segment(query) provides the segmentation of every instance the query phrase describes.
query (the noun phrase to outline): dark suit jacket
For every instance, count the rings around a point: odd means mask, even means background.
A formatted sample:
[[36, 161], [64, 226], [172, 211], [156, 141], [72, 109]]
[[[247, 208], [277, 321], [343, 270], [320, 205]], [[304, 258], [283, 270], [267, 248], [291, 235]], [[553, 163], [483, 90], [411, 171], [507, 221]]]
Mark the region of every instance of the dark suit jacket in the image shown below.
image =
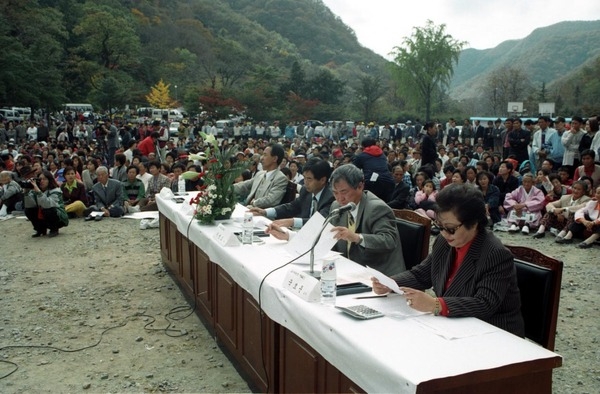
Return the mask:
[[[298, 198], [289, 203], [279, 205], [274, 208], [276, 212], [276, 219], [289, 218], [302, 218], [303, 224], [310, 219], [310, 213], [312, 202], [312, 193], [307, 192], [306, 188], [303, 186], [300, 191]], [[331, 205], [334, 200], [334, 198], [329, 185], [326, 185], [321, 194], [317, 204], [317, 209], [323, 217], [327, 217], [329, 214]]]
[[[365, 247], [352, 243], [348, 257], [346, 240], [339, 240], [332, 249], [341, 253], [349, 259], [362, 265], [367, 265], [389, 276], [397, 274], [406, 270], [402, 251], [402, 247], [396, 225], [396, 219], [390, 207], [382, 200], [369, 191], [365, 191], [359, 204], [357, 216], [355, 220], [357, 234], [361, 234], [364, 238]], [[345, 212], [340, 217], [332, 219], [331, 224], [335, 226], [347, 226], [349, 212]], [[340, 207], [338, 202], [334, 201], [331, 206], [332, 210]]]
[[450, 317], [475, 317], [521, 337], [524, 337], [524, 325], [521, 313], [520, 296], [513, 256], [492, 233], [485, 231], [476, 235], [463, 262], [449, 287], [444, 289], [449, 274], [449, 270], [455, 257], [455, 250], [441, 237], [437, 237], [430, 255], [420, 264], [409, 271], [395, 277], [397, 283], [401, 286], [424, 290], [432, 287], [436, 295], [443, 298], [448, 308]]
[[410, 194], [410, 187], [402, 181], [396, 185], [390, 199], [387, 204], [393, 209], [404, 209], [408, 207], [408, 201]]

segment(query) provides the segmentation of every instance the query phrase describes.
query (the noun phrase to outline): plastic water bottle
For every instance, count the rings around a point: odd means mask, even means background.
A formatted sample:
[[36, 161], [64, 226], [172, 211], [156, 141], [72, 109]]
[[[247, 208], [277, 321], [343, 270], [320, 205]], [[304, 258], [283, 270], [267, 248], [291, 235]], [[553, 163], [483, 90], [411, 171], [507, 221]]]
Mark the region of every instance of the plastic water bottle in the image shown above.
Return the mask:
[[184, 194], [186, 190], [186, 186], [185, 179], [184, 180], [182, 176], [179, 176], [178, 183], [178, 193], [183, 194]]
[[253, 214], [250, 212], [245, 212], [244, 216], [243, 225], [242, 240], [242, 244], [252, 244], [253, 238], [253, 227], [254, 229], [253, 220]]
[[320, 281], [321, 283], [321, 304], [329, 306], [335, 306], [336, 296], [336, 281], [337, 277], [335, 259], [325, 259], [323, 263]]

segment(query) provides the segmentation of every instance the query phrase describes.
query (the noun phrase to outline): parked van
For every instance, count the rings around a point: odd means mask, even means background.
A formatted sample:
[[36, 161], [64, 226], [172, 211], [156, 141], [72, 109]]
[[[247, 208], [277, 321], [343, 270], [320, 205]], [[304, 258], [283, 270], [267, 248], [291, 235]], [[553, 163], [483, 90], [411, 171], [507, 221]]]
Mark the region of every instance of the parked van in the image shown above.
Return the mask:
[[13, 121], [13, 122], [22, 120], [22, 118], [19, 112], [6, 108], [2, 108], [4, 109], [0, 109], [0, 114], [2, 118], [8, 121]]

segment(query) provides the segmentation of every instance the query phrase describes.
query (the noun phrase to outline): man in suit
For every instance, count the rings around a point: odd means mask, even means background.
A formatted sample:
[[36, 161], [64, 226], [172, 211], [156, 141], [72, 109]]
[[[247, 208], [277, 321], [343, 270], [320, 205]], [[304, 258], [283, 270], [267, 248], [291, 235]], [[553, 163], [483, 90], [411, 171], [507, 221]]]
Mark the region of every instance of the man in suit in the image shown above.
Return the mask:
[[484, 143], [484, 134], [485, 130], [483, 126], [481, 125], [479, 120], [475, 120], [473, 128], [473, 139], [474, 137], [473, 145], [482, 144]]
[[402, 165], [396, 165], [393, 170], [393, 176], [396, 184], [394, 190], [390, 199], [387, 203], [390, 208], [395, 209], [403, 209], [407, 208], [408, 204], [408, 200], [410, 193], [410, 186], [403, 181], [404, 175], [404, 171]]
[[389, 276], [397, 274], [406, 270], [402, 251], [402, 247], [396, 225], [396, 219], [391, 208], [383, 201], [368, 191], [364, 191], [364, 177], [360, 169], [352, 164], [347, 164], [339, 167], [333, 172], [331, 183], [335, 200], [330, 208], [333, 210], [352, 202], [356, 204], [356, 208], [352, 211], [342, 213], [339, 217], [333, 219], [331, 223], [334, 227], [332, 231], [336, 232], [335, 237], [338, 241], [333, 249], [344, 254], [348, 258], [362, 265], [368, 265]]
[[251, 208], [250, 211], [255, 215], [265, 216], [271, 219], [278, 219], [274, 221], [278, 226], [300, 228], [317, 211], [324, 217], [328, 217], [331, 204], [334, 200], [334, 198], [328, 183], [332, 170], [330, 164], [326, 161], [317, 157], [313, 157], [303, 166], [304, 186], [301, 188], [299, 197], [289, 203], [279, 205], [273, 208], [268, 208], [264, 209], [256, 207]]
[[[84, 211], [87, 220], [91, 220], [94, 218], [88, 215], [93, 211], [103, 212], [103, 215], [99, 217], [120, 217], [124, 214], [123, 203], [124, 199], [123, 195], [121, 182], [114, 179], [109, 179], [108, 169], [104, 166], [101, 166], [96, 169], [97, 180], [92, 189], [94, 196], [95, 205], [91, 206]], [[97, 217], [96, 220], [102, 220]]]
[[426, 133], [422, 140], [421, 149], [422, 157], [421, 162], [421, 166], [426, 164], [430, 164], [435, 167], [435, 159], [438, 158], [436, 139], [437, 135], [437, 125], [433, 122], [426, 122], [424, 127]]
[[243, 197], [245, 205], [251, 207], [266, 208], [273, 207], [280, 204], [285, 195], [288, 182], [287, 176], [280, 171], [279, 167], [284, 157], [285, 152], [282, 144], [271, 144], [264, 149], [261, 159], [262, 170], [249, 180], [234, 184], [234, 189], [235, 193]]

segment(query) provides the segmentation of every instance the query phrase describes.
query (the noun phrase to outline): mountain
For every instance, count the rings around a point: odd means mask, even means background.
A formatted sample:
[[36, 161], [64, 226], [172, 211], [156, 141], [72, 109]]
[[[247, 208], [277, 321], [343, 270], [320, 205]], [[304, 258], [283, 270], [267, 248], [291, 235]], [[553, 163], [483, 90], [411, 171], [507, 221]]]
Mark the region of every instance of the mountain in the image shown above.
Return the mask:
[[533, 86], [538, 87], [545, 83], [548, 88], [554, 81], [569, 75], [574, 75], [583, 67], [585, 63], [600, 56], [600, 21], [568, 21], [537, 29], [524, 39], [505, 41], [494, 48], [482, 50], [472, 49], [467, 49], [462, 52], [451, 83], [450, 92], [451, 97], [458, 100], [478, 97], [485, 87], [487, 79], [492, 72], [504, 66], [508, 66], [523, 70]]

